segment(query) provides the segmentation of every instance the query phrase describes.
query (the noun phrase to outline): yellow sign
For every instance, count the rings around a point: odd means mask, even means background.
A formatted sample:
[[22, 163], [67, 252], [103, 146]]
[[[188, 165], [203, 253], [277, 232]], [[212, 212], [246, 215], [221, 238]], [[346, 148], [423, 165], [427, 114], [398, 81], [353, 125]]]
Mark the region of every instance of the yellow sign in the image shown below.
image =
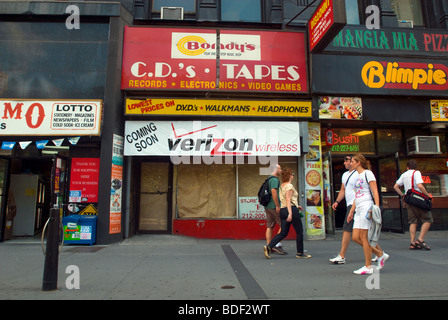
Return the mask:
[[217, 116], [245, 116], [268, 117], [298, 117], [303, 118], [312, 116], [312, 105], [311, 101], [256, 101], [246, 100], [242, 101], [228, 100], [204, 100], [182, 99], [148, 99], [144, 100], [126, 99], [126, 106], [125, 115], [179, 115], [183, 116], [188, 115]]
[[98, 213], [97, 209], [92, 205], [94, 204], [90, 204], [80, 212], [79, 215], [97, 215]]
[[431, 100], [431, 109], [432, 121], [448, 121], [448, 100]]

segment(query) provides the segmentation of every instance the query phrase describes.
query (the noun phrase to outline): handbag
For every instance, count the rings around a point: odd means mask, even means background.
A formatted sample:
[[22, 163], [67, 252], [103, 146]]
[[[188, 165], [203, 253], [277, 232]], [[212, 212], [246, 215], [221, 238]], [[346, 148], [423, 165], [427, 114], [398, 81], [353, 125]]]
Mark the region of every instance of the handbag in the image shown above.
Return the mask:
[[420, 192], [416, 191], [414, 188], [414, 178], [415, 170], [412, 175], [411, 182], [412, 188], [408, 190], [405, 196], [404, 195], [404, 200], [406, 203], [427, 211], [431, 210], [432, 206], [432, 199], [429, 197]]

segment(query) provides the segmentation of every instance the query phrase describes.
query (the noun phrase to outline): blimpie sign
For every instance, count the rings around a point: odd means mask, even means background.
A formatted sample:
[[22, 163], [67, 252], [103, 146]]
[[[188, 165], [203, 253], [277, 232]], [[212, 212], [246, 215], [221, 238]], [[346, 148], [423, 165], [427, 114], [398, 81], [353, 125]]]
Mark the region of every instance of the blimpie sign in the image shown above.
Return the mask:
[[70, 136], [75, 135], [79, 136], [88, 135], [99, 135], [100, 131], [102, 100], [27, 100], [0, 100], [0, 136], [25, 135], [65, 135]]
[[[285, 92], [308, 93], [305, 41], [304, 33], [256, 31], [150, 28], [126, 27], [125, 32], [121, 89], [136, 90], [179, 90]], [[219, 68], [219, 80], [217, 78]]]
[[[444, 97], [448, 95], [448, 66], [444, 60], [427, 59], [388, 57], [330, 55], [313, 55], [313, 89], [317, 92], [326, 93], [330, 94], [334, 92], [343, 92], [347, 94], [376, 94], [381, 95], [400, 94], [413, 96], [420, 95], [436, 94], [439, 96]], [[344, 81], [334, 81], [334, 79], [344, 79]]]
[[148, 155], [167, 156], [270, 156], [276, 155], [281, 156], [300, 156], [300, 131], [298, 122], [228, 122], [206, 121], [126, 121], [125, 126], [125, 135], [124, 156], [144, 156]]

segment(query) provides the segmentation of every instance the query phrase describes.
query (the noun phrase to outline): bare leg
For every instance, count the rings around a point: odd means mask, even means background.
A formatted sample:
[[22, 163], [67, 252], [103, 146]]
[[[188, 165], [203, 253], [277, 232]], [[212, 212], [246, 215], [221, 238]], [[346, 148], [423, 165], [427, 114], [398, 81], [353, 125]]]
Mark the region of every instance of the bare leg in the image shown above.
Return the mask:
[[[431, 223], [427, 222], [426, 222], [422, 224], [420, 233], [418, 239], [422, 242], [424, 242], [424, 239], [427, 232], [428, 232], [431, 225]], [[415, 237], [415, 234], [414, 235]]]
[[349, 246], [351, 239], [351, 232], [345, 231], [343, 231], [342, 241], [341, 246], [340, 256], [343, 258], [345, 258], [345, 255]]

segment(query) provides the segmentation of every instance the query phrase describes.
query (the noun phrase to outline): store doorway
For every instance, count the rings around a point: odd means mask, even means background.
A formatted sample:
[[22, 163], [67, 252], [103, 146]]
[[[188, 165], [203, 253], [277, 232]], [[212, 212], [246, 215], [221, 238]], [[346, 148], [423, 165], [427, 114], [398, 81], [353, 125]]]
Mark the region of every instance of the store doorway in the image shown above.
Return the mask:
[[142, 233], [171, 233], [172, 229], [171, 198], [172, 198], [171, 187], [172, 165], [168, 162], [161, 162], [143, 161], [140, 166], [140, 179], [139, 202], [139, 207], [138, 230]]
[[383, 231], [387, 231], [399, 233], [405, 233], [406, 224], [403, 207], [399, 197], [393, 188], [396, 182], [400, 176], [399, 157], [398, 153], [381, 156], [376, 159], [377, 169], [378, 175], [376, 175], [378, 182], [378, 187], [380, 196], [380, 200], [383, 208], [382, 212], [383, 222]]
[[[0, 159], [0, 181], [1, 187], [0, 196], [2, 231], [1, 240], [7, 240], [19, 237], [33, 237], [40, 234], [49, 216], [49, 209], [55, 206], [62, 207], [67, 195], [67, 186], [66, 182], [68, 177], [67, 158], [57, 155], [52, 156], [36, 157], [19, 157], [8, 159]], [[10, 209], [15, 207], [15, 211]]]
[[[343, 156], [336, 155], [332, 155], [331, 160], [330, 174], [329, 175], [332, 179], [331, 187], [332, 195], [331, 206], [337, 198], [342, 186], [342, 176], [346, 170], [344, 164], [344, 160]], [[345, 199], [339, 203], [336, 210], [333, 212], [334, 218], [334, 225], [335, 229], [342, 229], [343, 226], [347, 208], [346, 204]]]

